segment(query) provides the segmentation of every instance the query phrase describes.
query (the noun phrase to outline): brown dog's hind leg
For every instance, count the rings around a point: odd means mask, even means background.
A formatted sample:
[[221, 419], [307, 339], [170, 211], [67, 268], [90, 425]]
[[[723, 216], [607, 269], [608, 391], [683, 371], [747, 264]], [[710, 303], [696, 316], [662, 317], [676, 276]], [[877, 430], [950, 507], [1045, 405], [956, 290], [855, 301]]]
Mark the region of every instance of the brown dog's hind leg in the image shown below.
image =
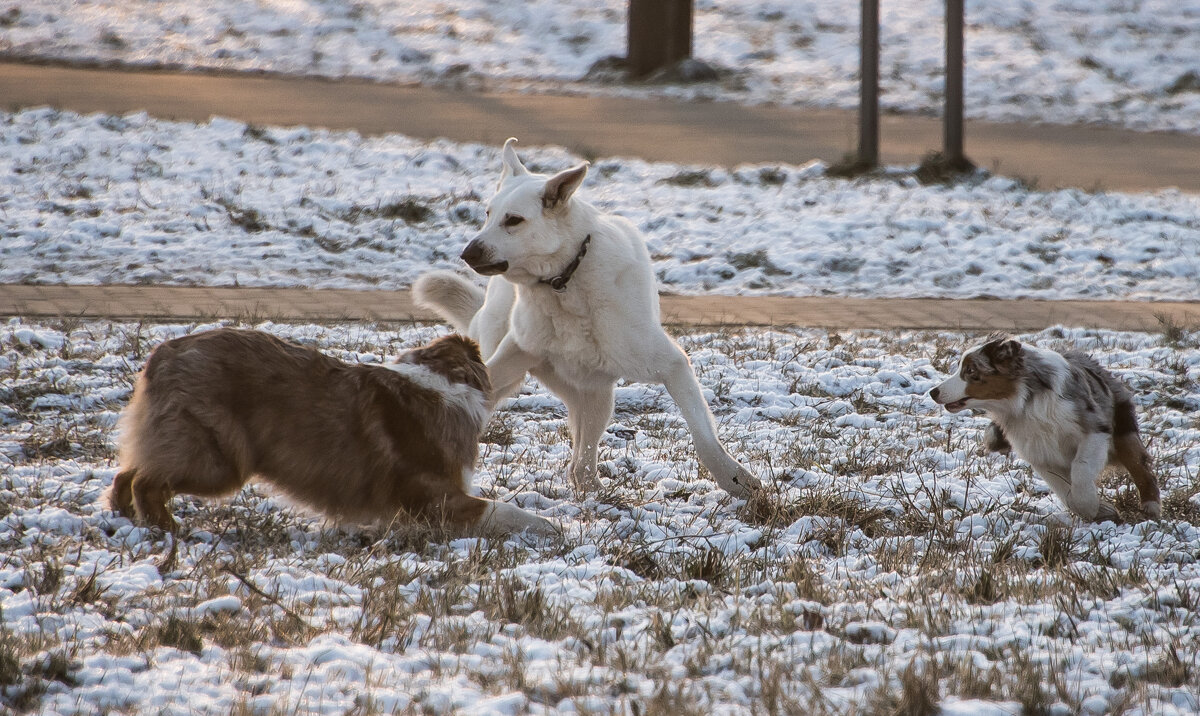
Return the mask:
[[1131, 432], [1114, 436], [1114, 445], [1117, 457], [1122, 466], [1128, 471], [1139, 493], [1143, 511], [1152, 517], [1158, 518], [1161, 514], [1161, 504], [1160, 491], [1152, 469], [1152, 462], [1137, 432]]
[[131, 468], [120, 472], [115, 476], [108, 495], [110, 508], [125, 517], [131, 519], [136, 516], [133, 493], [132, 484], [137, 472], [136, 468]]
[[245, 480], [216, 433], [191, 414], [183, 412], [160, 418], [153, 435], [145, 439], [142, 446], [145, 456], [133, 481], [133, 495], [139, 517], [147, 523], [173, 532], [177, 526], [166, 503], [175, 495], [193, 495], [206, 498], [223, 496], [234, 492], [244, 484]]
[[169, 532], [175, 532], [178, 526], [168, 507], [168, 502], [174, 494], [165, 481], [143, 471], [138, 473], [133, 480], [132, 489], [134, 501], [138, 515], [141, 521]]

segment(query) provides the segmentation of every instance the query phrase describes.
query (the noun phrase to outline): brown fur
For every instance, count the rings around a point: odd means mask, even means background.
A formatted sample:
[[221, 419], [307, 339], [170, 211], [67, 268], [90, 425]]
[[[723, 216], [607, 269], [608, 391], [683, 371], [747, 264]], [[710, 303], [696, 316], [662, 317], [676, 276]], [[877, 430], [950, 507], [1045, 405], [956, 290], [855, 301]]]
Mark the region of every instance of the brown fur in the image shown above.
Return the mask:
[[[483, 413], [470, 411], [396, 372], [380, 366], [353, 365], [257, 331], [219, 329], [167, 341], [153, 352], [135, 387], [134, 397], [121, 419], [120, 472], [114, 480], [109, 500], [116, 511], [171, 531], [177, 526], [166, 504], [174, 493], [214, 498], [236, 492], [254, 475], [272, 484], [299, 501], [341, 520], [391, 519], [399, 511], [421, 518], [445, 518], [452, 526], [478, 523], [489, 502], [467, 495], [465, 481], [476, 460]], [[444, 337], [408, 354], [407, 360], [489, 396], [492, 387], [475, 342], [457, 335]]]
[[1007, 353], [988, 352], [989, 343], [982, 351], [968, 357], [962, 366], [963, 378], [967, 381], [966, 396], [977, 399], [1006, 399], [1016, 396], [1019, 387], [1018, 376], [1019, 366], [1018, 359]]
[[1113, 444], [1116, 460], [1126, 469], [1139, 493], [1139, 497], [1143, 505], [1149, 502], [1159, 503], [1161, 500], [1159, 487], [1152, 471], [1153, 463], [1135, 427], [1134, 431], [1113, 435]]

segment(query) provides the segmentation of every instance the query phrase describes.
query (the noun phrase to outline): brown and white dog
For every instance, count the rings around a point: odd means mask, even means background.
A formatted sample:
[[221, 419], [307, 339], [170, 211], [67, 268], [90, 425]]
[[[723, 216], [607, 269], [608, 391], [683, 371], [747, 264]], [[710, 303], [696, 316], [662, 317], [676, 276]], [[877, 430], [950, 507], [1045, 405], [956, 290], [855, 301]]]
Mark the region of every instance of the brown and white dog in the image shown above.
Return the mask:
[[1139, 492], [1143, 512], [1157, 518], [1161, 511], [1160, 492], [1151, 469], [1151, 460], [1141, 440], [1130, 389], [1090, 357], [1079, 352], [1060, 353], [1023, 344], [1006, 336], [993, 336], [981, 346], [965, 353], [956, 374], [930, 391], [932, 399], [953, 413], [969, 408], [984, 411], [992, 420], [984, 440], [989, 449], [1006, 453], [1009, 446], [1045, 480], [1071, 512], [1087, 520], [1116, 520], [1116, 508], [1098, 496], [1097, 480], [1105, 467], [1118, 464], [1126, 468]]
[[490, 380], [475, 342], [455, 334], [407, 352], [390, 365], [352, 365], [259, 331], [218, 329], [166, 341], [153, 352], [137, 381], [134, 394], [120, 421], [120, 470], [110, 490], [110, 505], [123, 514], [173, 532], [177, 525], [166, 504], [174, 493], [216, 498], [236, 491], [255, 475], [299, 501], [337, 519], [355, 522], [392, 519], [400, 511], [422, 520], [445, 521], [450, 527], [509, 532], [532, 529], [546, 534], [554, 530], [550, 522], [511, 505], [469, 495], [480, 434], [490, 412]]

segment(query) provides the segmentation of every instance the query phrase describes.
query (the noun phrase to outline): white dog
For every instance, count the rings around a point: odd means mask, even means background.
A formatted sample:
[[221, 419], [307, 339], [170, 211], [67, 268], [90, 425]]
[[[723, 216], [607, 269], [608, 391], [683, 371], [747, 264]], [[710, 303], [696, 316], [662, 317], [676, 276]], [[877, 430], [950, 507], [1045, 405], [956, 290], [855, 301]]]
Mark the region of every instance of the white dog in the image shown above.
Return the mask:
[[417, 302], [438, 312], [453, 326], [479, 342], [491, 376], [496, 401], [514, 393], [529, 372], [566, 404], [573, 451], [570, 473], [577, 489], [587, 492], [600, 486], [596, 474], [598, 445], [613, 414], [615, 382], [621, 378], [644, 382], [661, 382], [678, 405], [690, 429], [701, 461], [722, 488], [735, 496], [750, 496], [761, 484], [726, 451], [717, 438], [715, 423], [685, 352], [662, 330], [656, 286], [646, 245], [633, 224], [622, 218], [605, 214], [574, 195], [587, 173], [586, 163], [549, 177], [529, 172], [516, 155], [513, 138], [503, 147], [503, 168], [497, 192], [488, 205], [486, 223], [461, 254], [464, 261], [480, 275], [491, 276], [486, 292], [454, 272], [438, 271], [421, 276], [413, 287]]

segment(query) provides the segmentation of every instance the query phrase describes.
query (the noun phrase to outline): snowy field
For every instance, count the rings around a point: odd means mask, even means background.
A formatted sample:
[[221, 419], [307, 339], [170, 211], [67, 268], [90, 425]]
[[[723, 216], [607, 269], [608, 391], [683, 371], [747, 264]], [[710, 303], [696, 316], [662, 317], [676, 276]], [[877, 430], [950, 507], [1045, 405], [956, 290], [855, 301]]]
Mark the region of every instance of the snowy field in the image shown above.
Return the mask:
[[[859, 3], [853, 0], [696, 0], [694, 55], [718, 69], [720, 80], [693, 85], [616, 82], [611, 72], [591, 71], [598, 61], [625, 54], [625, 0], [464, 0], [416, 3], [393, 0], [245, 0], [197, 5], [189, 0], [25, 0], [0, 6], [0, 55], [168, 67], [266, 71], [496, 89], [717, 99], [742, 102], [856, 107]], [[1200, 0], [967, 0], [966, 107], [967, 116], [993, 120], [1100, 123], [1134, 128], [1200, 132], [1200, 57], [1195, 48], [1200, 29]], [[937, 112], [942, 102], [942, 2], [890, 0], [881, 4], [881, 89], [884, 108], [906, 112]]]
[[[1139, 714], [1200, 714], [1200, 495], [1200, 333], [1144, 334], [1051, 330], [1024, 338], [1050, 348], [1067, 342], [1090, 351], [1135, 389], [1143, 426], [1164, 492], [1163, 520], [1047, 528], [1044, 518], [1060, 506], [1020, 461], [978, 452], [982, 418], [943, 413], [925, 396], [965, 344], [958, 334], [739, 330], [682, 334], [730, 451], [765, 480], [770, 498], [751, 505], [728, 500], [697, 466], [682, 419], [658, 386], [619, 386], [615, 421], [601, 448], [603, 492], [579, 502], [563, 480], [568, 454], [563, 407], [534, 384], [495, 415], [484, 436], [479, 483], [485, 495], [516, 502], [562, 525], [562, 536], [543, 542], [428, 539], [409, 528], [353, 530], [331, 526], [256, 488], [223, 505], [177, 497], [173, 507], [184, 526], [176, 569], [159, 573], [162, 536], [134, 526], [97, 503], [115, 473], [113, 424], [149, 351], [160, 341], [205, 327], [71, 322], [33, 325], [14, 320], [0, 328], [0, 705], [41, 713], [779, 714]], [[389, 331], [362, 325], [266, 325], [259, 327], [352, 361], [376, 362], [445, 331], [429, 326]], [[1103, 489], [1124, 511], [1137, 503], [1130, 484], [1113, 480]]]
[[[144, 116], [85, 116], [44, 109], [0, 114], [0, 283], [119, 283], [342, 287], [369, 289], [402, 289], [429, 268], [464, 268], [457, 256], [480, 224], [499, 175], [498, 147], [420, 141], [396, 135], [365, 139], [354, 133], [249, 126], [224, 119], [201, 125], [153, 120]], [[829, 295], [868, 297], [1027, 297], [1045, 299], [1200, 299], [1200, 197], [1171, 191], [1149, 194], [1039, 191], [1013, 179], [980, 176], [950, 185], [923, 185], [906, 169], [879, 178], [850, 180], [828, 177], [822, 165], [743, 166], [733, 170], [605, 158], [593, 165], [579, 196], [632, 221], [645, 235], [662, 290], [677, 293]], [[521, 147], [522, 157], [536, 170], [555, 172], [582, 159], [557, 149]]]

